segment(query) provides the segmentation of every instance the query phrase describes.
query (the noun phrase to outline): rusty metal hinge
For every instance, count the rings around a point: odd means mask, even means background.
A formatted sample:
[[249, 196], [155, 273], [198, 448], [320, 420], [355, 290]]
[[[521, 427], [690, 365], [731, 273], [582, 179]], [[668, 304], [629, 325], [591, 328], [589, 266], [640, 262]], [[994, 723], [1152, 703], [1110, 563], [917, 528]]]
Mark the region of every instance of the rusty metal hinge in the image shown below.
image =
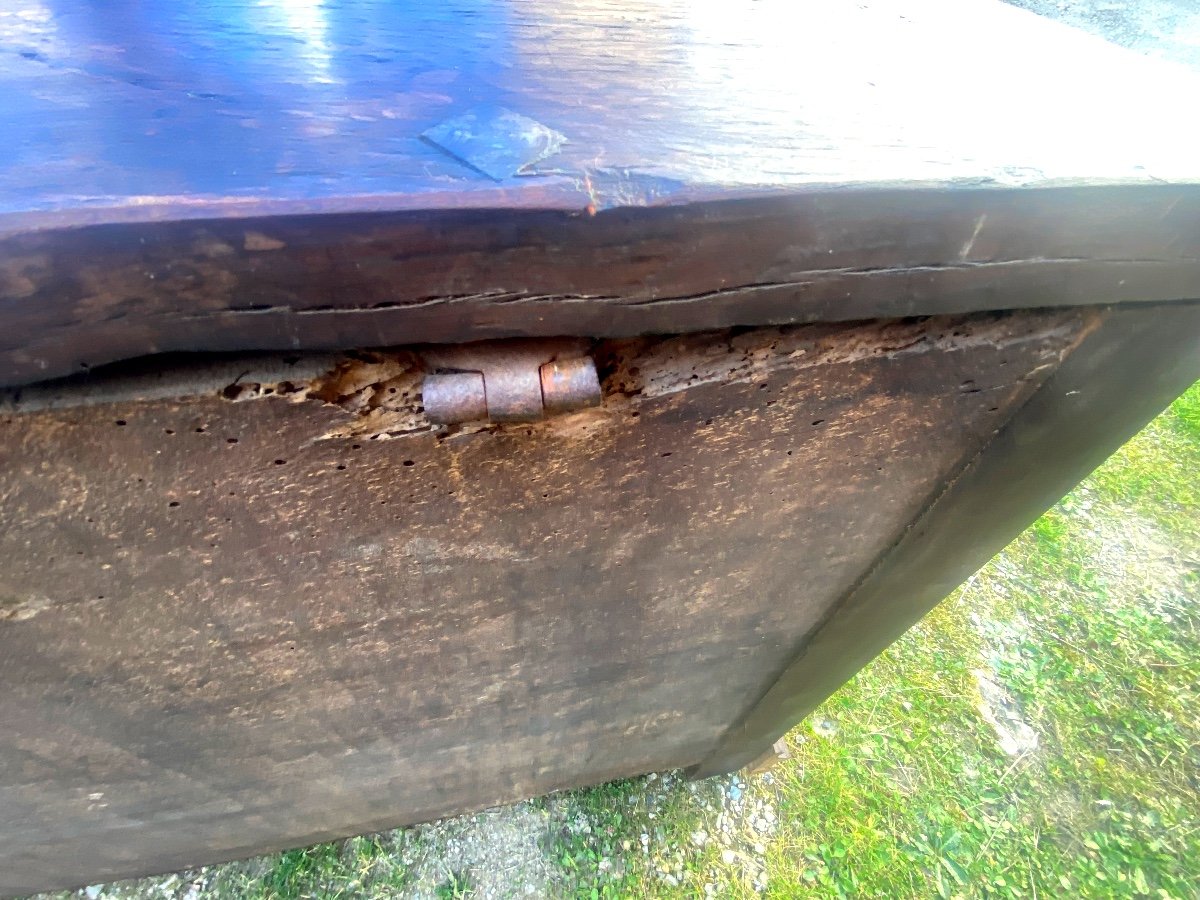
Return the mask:
[[587, 342], [573, 339], [542, 341], [501, 341], [432, 349], [422, 352], [421, 356], [430, 374], [425, 376], [422, 390], [425, 412], [430, 421], [440, 424], [456, 424], [473, 421], [524, 422], [540, 420], [545, 416], [600, 405], [601, 390], [594, 362], [587, 354]]

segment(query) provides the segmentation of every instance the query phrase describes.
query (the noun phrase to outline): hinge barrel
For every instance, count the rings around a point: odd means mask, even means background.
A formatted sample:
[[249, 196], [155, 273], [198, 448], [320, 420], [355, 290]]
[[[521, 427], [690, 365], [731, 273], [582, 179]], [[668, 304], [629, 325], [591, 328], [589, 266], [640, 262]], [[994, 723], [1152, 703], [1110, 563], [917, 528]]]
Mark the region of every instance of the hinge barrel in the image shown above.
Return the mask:
[[425, 377], [422, 391], [425, 414], [435, 424], [459, 424], [472, 421], [523, 422], [537, 421], [544, 417], [599, 405], [602, 400], [602, 392], [594, 361], [586, 353], [586, 343], [578, 340], [490, 342], [459, 347], [431, 349], [421, 354], [430, 373]]

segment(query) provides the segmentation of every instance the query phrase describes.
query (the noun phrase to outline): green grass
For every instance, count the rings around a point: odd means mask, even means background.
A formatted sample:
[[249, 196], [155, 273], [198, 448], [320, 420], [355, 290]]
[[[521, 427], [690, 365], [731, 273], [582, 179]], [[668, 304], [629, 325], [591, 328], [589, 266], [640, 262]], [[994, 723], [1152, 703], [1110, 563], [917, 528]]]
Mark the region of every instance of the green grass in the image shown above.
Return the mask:
[[[552, 873], [533, 883], [536, 893], [580, 897], [1200, 897], [1200, 421], [1200, 383], [789, 735], [790, 758], [766, 775], [746, 780], [733, 776], [693, 784], [670, 772], [557, 795], [511, 808], [514, 846], [531, 847]], [[472, 897], [485, 867], [454, 872], [427, 865], [471, 827], [465, 818], [452, 826], [397, 831], [192, 873], [166, 895], [253, 898], [400, 896], [419, 888], [422, 896]], [[1024, 752], [1007, 753], [981, 711], [982, 689], [989, 694], [992, 715], [1026, 740]], [[113, 896], [164, 896], [161, 881], [115, 889]], [[506, 812], [487, 827], [504, 828]], [[511, 883], [512, 896], [529, 884]]]
[[408, 832], [401, 830], [388, 835], [366, 836], [289, 851], [246, 864], [237, 864], [209, 869], [205, 895], [243, 898], [247, 900], [267, 900], [271, 898], [377, 898], [381, 900], [401, 895], [410, 884], [409, 870], [402, 860], [402, 849], [408, 841]]
[[[687, 835], [713, 822], [703, 804], [675, 788], [655, 826], [664, 846], [685, 847], [678, 887], [658, 876], [653, 854], [636, 854], [623, 879], [599, 879], [611, 895], [687, 896], [705, 892], [736, 897], [762, 892], [772, 897], [935, 896], [1047, 897], [1052, 896], [1200, 897], [1200, 610], [1200, 389], [1197, 385], [909, 633], [854, 678], [787, 738], [794, 757], [748, 787], [749, 795], [770, 800], [780, 824], [763, 844], [760, 869], [711, 849], [688, 848]], [[573, 886], [586, 897], [597, 888], [589, 862], [646, 829], [645, 814], [615, 818], [608, 809], [630, 809], [624, 798], [644, 788], [639, 781], [580, 793], [575, 801], [615, 829], [603, 844], [575, 841]], [[1021, 716], [1039, 735], [1038, 749], [1013, 757], [999, 749], [996, 734], [979, 712], [979, 673], [1008, 692]], [[736, 835], [725, 843], [739, 854], [750, 840]]]

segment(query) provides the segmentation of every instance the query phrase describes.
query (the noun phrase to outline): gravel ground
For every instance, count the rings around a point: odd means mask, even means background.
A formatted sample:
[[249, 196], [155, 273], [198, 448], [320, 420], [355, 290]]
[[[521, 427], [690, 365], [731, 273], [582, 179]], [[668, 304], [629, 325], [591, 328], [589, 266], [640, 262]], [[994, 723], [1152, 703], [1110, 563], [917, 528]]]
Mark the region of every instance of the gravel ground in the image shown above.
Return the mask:
[[[601, 837], [621, 801], [646, 822], [636, 839], [613, 844], [611, 854], [593, 860], [596, 883], [617, 882], [637, 856], [639, 865], [648, 862], [648, 878], [670, 888], [682, 884], [689, 854], [715, 849], [714, 867], [704, 893], [714, 897], [723, 872], [733, 866], [752, 890], [765, 888], [766, 873], [762, 857], [779, 821], [772, 797], [773, 776], [768, 772], [753, 778], [753, 785], [741, 774], [688, 783], [679, 772], [650, 773], [626, 783], [627, 793], [600, 814], [581, 807], [575, 794], [560, 794], [344, 842], [327, 891], [304, 892], [302, 896], [401, 896], [415, 900], [468, 896], [477, 900], [575, 895], [566, 869], [560, 864], [564, 846]], [[90, 886], [74, 892], [38, 895], [30, 900], [75, 897], [84, 900], [195, 900], [209, 898], [292, 895], [262, 889], [281, 857], [273, 855], [168, 875]], [[668, 807], [678, 807], [682, 798], [697, 825], [682, 846], [655, 825]], [[354, 868], [360, 841], [370, 843], [359, 881], [345, 879], [346, 870]], [[820, 719], [812, 733], [822, 738], [836, 735], [836, 724]], [[403, 874], [403, 889], [372, 891], [371, 886], [390, 885], [397, 874]]]

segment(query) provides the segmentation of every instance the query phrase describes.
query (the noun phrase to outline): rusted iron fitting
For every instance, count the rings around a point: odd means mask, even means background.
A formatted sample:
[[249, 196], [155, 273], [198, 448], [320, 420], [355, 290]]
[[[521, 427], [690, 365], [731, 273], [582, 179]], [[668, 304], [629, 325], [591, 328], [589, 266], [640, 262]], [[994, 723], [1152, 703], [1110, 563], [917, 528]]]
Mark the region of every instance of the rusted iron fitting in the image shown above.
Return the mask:
[[586, 343], [574, 340], [485, 342], [457, 347], [431, 349], [420, 354], [431, 374], [425, 377], [422, 391], [425, 412], [430, 421], [440, 424], [459, 424], [472, 421], [521, 422], [537, 421], [547, 416], [599, 405], [601, 401], [601, 390], [594, 362], [586, 353]]

